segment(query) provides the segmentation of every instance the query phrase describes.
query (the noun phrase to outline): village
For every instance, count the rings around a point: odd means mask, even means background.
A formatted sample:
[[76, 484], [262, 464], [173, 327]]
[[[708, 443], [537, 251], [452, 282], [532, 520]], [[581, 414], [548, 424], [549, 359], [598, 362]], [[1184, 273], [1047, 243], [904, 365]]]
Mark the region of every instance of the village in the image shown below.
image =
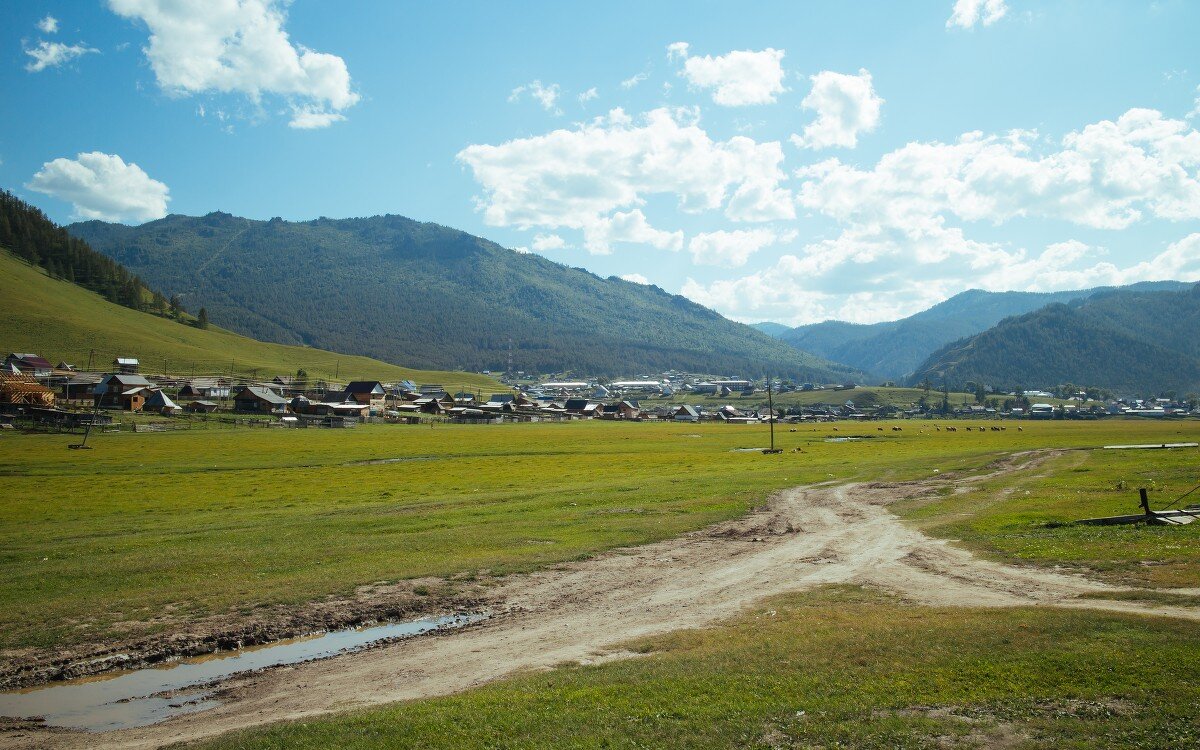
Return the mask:
[[[501, 379], [511, 390], [489, 394], [438, 384], [357, 380], [341, 383], [308, 378], [303, 371], [266, 380], [229, 376], [190, 376], [144, 373], [137, 357], [116, 356], [106, 372], [83, 371], [64, 361], [55, 365], [39, 354], [12, 352], [6, 357], [0, 375], [0, 414], [9, 428], [14, 421], [66, 429], [113, 425], [115, 415], [162, 418], [130, 422], [132, 429], [168, 429], [173, 419], [183, 427], [195, 420], [223, 420], [231, 425], [346, 428], [366, 423], [456, 422], [461, 423], [532, 422], [588, 419], [727, 423], [863, 421], [904, 418], [1047, 419], [1135, 416], [1156, 418], [1200, 415], [1200, 405], [1168, 398], [1095, 400], [1082, 390], [1056, 402], [1046, 390], [1007, 394], [978, 403], [950, 402], [949, 393], [930, 392], [908, 404], [878, 403], [874, 392], [854, 383], [821, 384], [708, 376], [674, 370], [633, 380], [527, 378], [524, 373], [507, 374]], [[810, 396], [803, 404], [787, 397], [795, 392]], [[863, 393], [862, 404], [844, 396]], [[781, 400], [771, 409], [772, 396]]]

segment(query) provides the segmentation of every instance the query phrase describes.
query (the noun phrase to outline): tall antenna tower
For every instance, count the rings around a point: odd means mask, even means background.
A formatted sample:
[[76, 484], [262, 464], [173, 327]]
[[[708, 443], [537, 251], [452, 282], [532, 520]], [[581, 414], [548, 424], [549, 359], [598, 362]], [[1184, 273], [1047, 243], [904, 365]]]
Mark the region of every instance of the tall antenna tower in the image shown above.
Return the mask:
[[507, 374], [510, 378], [514, 376], [513, 353], [513, 341], [510, 335], [508, 339], [507, 366]]

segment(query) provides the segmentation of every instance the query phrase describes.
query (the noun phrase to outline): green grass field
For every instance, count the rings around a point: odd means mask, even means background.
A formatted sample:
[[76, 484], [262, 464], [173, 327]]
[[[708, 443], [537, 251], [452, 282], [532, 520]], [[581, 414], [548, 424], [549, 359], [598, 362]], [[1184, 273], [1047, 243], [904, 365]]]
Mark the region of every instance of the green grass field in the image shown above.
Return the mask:
[[[1001, 453], [1033, 448], [1094, 446], [1115, 442], [1158, 442], [1196, 436], [1200, 424], [1123, 421], [1029, 423], [1024, 431], [936, 433], [913, 421], [901, 433], [864, 426], [808, 426], [776, 433], [785, 453], [775, 457], [734, 449], [763, 446], [767, 437], [762, 426], [586, 422], [473, 426], [371, 426], [345, 431], [232, 430], [98, 436], [93, 452], [68, 451], [73, 435], [0, 435], [0, 470], [9, 498], [0, 507], [0, 648], [54, 647], [116, 635], [130, 637], [162, 628], [151, 620], [169, 609], [178, 618], [239, 611], [262, 604], [306, 602], [367, 583], [486, 570], [515, 571], [663, 538], [741, 514], [778, 488], [826, 480], [909, 479], [984, 464]], [[1079, 534], [1072, 528], [1046, 528], [1043, 521], [1092, 515], [1128, 507], [1123, 495], [1070, 491], [1050, 509], [993, 502], [976, 519], [979, 531], [962, 537], [992, 554], [1041, 560], [1067, 556], [1055, 551]], [[1129, 457], [1144, 471], [1160, 472], [1152, 497], [1157, 504], [1195, 475], [1195, 454], [1155, 451]], [[1142, 560], [1143, 549], [1111, 545], [1075, 562], [1117, 568]], [[1070, 473], [1020, 479], [1054, 493], [1062, 481], [1089, 488], [1090, 472]], [[1174, 551], [1185, 571], [1197, 561], [1196, 533], [1184, 528]], [[904, 509], [936, 533], [960, 534], [960, 526], [939, 527], [929, 520], [958, 510]], [[874, 439], [845, 443], [825, 443], [826, 436], [858, 433]], [[1101, 471], [1093, 484], [1101, 489], [1115, 480]]]
[[105, 369], [116, 355], [140, 358], [144, 371], [158, 373], [228, 375], [232, 369], [236, 376], [270, 379], [277, 375], [291, 375], [304, 368], [312, 379], [378, 379], [386, 381], [409, 379], [422, 383], [440, 383], [449, 388], [464, 386], [469, 390], [506, 390], [494, 379], [473, 373], [427, 371], [402, 367], [367, 358], [299, 346], [289, 346], [260, 342], [212, 326], [205, 330], [117, 305], [74, 284], [48, 277], [41, 269], [33, 267], [0, 250], [0, 346], [4, 351], [35, 352], [54, 362], [64, 360], [82, 368], [87, 365], [90, 353], [95, 349], [94, 368]]
[[887, 748], [1006, 747], [1043, 748], [1185, 748], [1200, 742], [1200, 681], [1200, 624], [1050, 609], [971, 610], [911, 607], [857, 588], [833, 588], [770, 600], [723, 626], [634, 642], [629, 646], [650, 656], [598, 666], [565, 666], [551, 672], [520, 676], [453, 696], [236, 733], [200, 746], [212, 750], [287, 748], [490, 748]]

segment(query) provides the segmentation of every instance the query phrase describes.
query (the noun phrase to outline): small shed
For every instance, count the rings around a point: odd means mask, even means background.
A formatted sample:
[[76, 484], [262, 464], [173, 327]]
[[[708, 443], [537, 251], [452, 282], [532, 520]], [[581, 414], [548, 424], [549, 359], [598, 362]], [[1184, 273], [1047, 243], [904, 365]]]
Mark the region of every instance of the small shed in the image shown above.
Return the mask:
[[113, 362], [114, 369], [117, 373], [124, 374], [137, 374], [140, 370], [140, 363], [138, 359], [130, 357], [116, 357]]
[[143, 410], [148, 411], [152, 411], [168, 415], [176, 414], [181, 411], [181, 407], [177, 404], [160, 389], [152, 391], [147, 398], [143, 406]]

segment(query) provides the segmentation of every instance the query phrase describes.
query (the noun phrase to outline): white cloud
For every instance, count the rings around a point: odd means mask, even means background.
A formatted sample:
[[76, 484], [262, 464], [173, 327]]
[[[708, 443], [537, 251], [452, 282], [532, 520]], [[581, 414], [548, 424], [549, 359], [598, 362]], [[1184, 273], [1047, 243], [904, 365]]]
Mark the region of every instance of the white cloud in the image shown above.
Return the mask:
[[629, 78], [621, 81], [620, 86], [626, 90], [631, 89], [647, 79], [649, 77], [647, 72], [640, 72]]
[[689, 242], [688, 249], [696, 264], [736, 267], [744, 265], [752, 255], [761, 249], [774, 244], [777, 240], [776, 232], [766, 229], [728, 231], [722, 230], [694, 235]]
[[588, 222], [583, 228], [584, 236], [584, 247], [591, 253], [601, 255], [611, 253], [611, 246], [616, 243], [644, 245], [663, 250], [678, 251], [683, 247], [683, 231], [669, 232], [653, 228], [639, 208], [628, 212], [618, 212], [609, 217], [601, 217]]
[[531, 244], [534, 251], [541, 252], [563, 249], [569, 246], [561, 236], [554, 234], [544, 234], [538, 233]]
[[850, 148], [856, 147], [859, 133], [874, 131], [878, 125], [883, 101], [873, 90], [871, 73], [861, 68], [857, 76], [825, 71], [811, 77], [812, 89], [802, 102], [802, 107], [817, 112], [816, 120], [805, 127], [802, 135], [793, 135], [791, 140], [797, 147], [819, 149], [834, 146]]
[[741, 321], [768, 319], [795, 325], [834, 319], [867, 324], [909, 316], [966, 289], [1044, 291], [1122, 285], [1151, 280], [1200, 280], [1200, 232], [1189, 235], [1147, 260], [1123, 267], [1103, 258], [1108, 252], [1073, 239], [1048, 245], [1038, 255], [969, 240], [959, 230], [933, 230], [927, 238], [847, 232], [834, 240], [811, 244], [800, 255], [785, 254], [771, 267], [743, 277], [701, 284], [689, 278], [681, 291], [687, 297]]
[[643, 275], [638, 273], [630, 273], [619, 276], [623, 280], [642, 285], [649, 285], [650, 283], [649, 279]]
[[[304, 129], [322, 121], [319, 114], [336, 115], [360, 102], [360, 95], [352, 90], [349, 72], [342, 57], [293, 44], [284, 28], [286, 3], [281, 0], [207, 0], [203, 2], [172, 2], [168, 0], [108, 0], [109, 7], [120, 16], [144, 22], [150, 30], [149, 46], [144, 49], [160, 87], [173, 94], [242, 93], [258, 104], [266, 93], [286, 98], [297, 114], [290, 125]], [[324, 126], [339, 118], [324, 118]]]
[[34, 59], [24, 67], [28, 72], [39, 72], [48, 68], [57, 67], [86, 54], [93, 53], [98, 53], [98, 50], [81, 44], [67, 45], [62, 43], [39, 40], [37, 46], [24, 49], [25, 54]]
[[684, 67], [680, 73], [694, 88], [710, 90], [713, 102], [725, 106], [741, 106], [774, 103], [778, 94], [784, 93], [782, 60], [786, 52], [770, 48], [760, 51], [733, 51], [721, 56], [689, 56], [689, 45], [684, 42], [677, 42], [667, 46], [669, 60], [682, 60]]
[[539, 79], [530, 83], [513, 88], [507, 101], [512, 102], [518, 101], [525, 94], [538, 101], [545, 110], [555, 115], [563, 114], [562, 110], [556, 105], [561, 92], [559, 84], [543, 85]]
[[296, 129], [319, 129], [328, 127], [336, 122], [343, 121], [347, 118], [340, 113], [325, 111], [308, 107], [293, 107], [292, 111], [293, 115], [287, 126]]
[[484, 193], [477, 201], [489, 226], [590, 229], [592, 241], [587, 243], [593, 252], [604, 252], [601, 227], [612, 212], [637, 208], [651, 195], [674, 195], [683, 212], [722, 211], [733, 221], [762, 221], [794, 218], [795, 210], [790, 192], [781, 186], [783, 153], [779, 142], [758, 143], [740, 135], [725, 141], [713, 141], [699, 125], [695, 110], [659, 108], [645, 114], [636, 122], [620, 108], [575, 127], [495, 145], [472, 145], [460, 151], [456, 159], [471, 168]]
[[977, 23], [981, 23], [985, 26], [990, 26], [1005, 16], [1008, 10], [1005, 0], [956, 0], [950, 17], [945, 24], [947, 28], [957, 27], [967, 29], [973, 28]]
[[[1045, 148], [1045, 143], [1032, 131], [1012, 131], [1004, 135], [964, 134], [954, 143], [911, 143], [882, 157], [873, 169], [861, 170], [832, 159], [797, 170], [799, 204], [845, 223], [905, 227], [938, 216], [952, 216], [963, 220], [999, 223], [1018, 217], [1051, 218], [1102, 229], [1122, 229], [1148, 216], [1171, 220], [1200, 219], [1200, 133], [1183, 121], [1165, 118], [1157, 111], [1133, 108], [1114, 121], [1100, 121], [1064, 136], [1059, 150]], [[1037, 155], [1034, 147], [1041, 146], [1045, 153]]]
[[598, 96], [598, 92], [596, 87], [592, 87], [578, 95], [578, 99], [581, 104], [596, 99]]
[[124, 162], [120, 156], [96, 152], [78, 154], [76, 159], [59, 158], [44, 164], [27, 185], [30, 190], [46, 194], [72, 203], [77, 217], [110, 221], [129, 221], [142, 222], [166, 216], [169, 191], [165, 184], [149, 177], [137, 164]]
[[42, 32], [48, 34], [52, 34], [57, 32], [59, 28], [59, 22], [54, 16], [47, 15], [36, 23], [36, 27]]
[[1200, 219], [1200, 132], [1151, 110], [1134, 109], [1113, 121], [1100, 121], [1068, 134], [1057, 145], [1024, 130], [995, 136], [969, 132], [953, 143], [911, 143], [882, 157], [874, 167], [862, 169], [832, 159], [796, 170], [798, 206], [835, 220], [841, 227], [832, 237], [807, 244], [800, 253], [783, 255], [774, 267], [745, 277], [702, 285], [691, 281], [684, 292], [697, 301], [746, 320], [769, 318], [797, 324], [831, 317], [869, 323], [908, 314], [966, 288], [1047, 290], [1124, 283], [1196, 272], [1194, 240], [1182, 241], [1150, 261], [1123, 266], [1104, 259], [1105, 251], [1073, 240], [1053, 243], [1037, 254], [1005, 244], [971, 239], [956, 222], [985, 222], [996, 225], [1023, 218], [1050, 219], [1095, 229], [1121, 230], [1148, 219], [1179, 221]]

